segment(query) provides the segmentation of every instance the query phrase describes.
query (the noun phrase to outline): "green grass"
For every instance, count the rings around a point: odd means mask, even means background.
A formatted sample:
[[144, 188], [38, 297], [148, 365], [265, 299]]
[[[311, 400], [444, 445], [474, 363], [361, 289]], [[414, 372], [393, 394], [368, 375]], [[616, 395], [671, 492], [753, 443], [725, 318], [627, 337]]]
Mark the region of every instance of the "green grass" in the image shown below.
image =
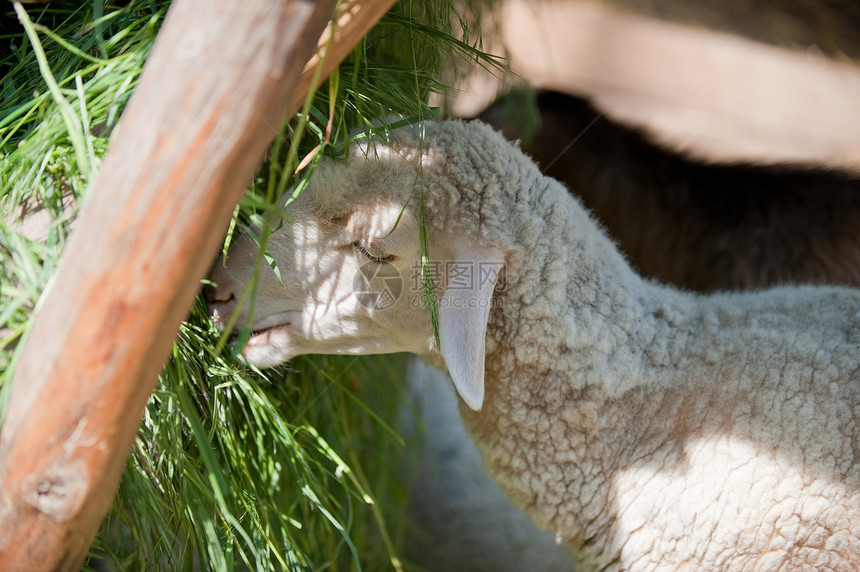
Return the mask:
[[[299, 358], [286, 367], [260, 372], [248, 371], [212, 349], [220, 334], [212, 329], [200, 304], [184, 326], [158, 389], [151, 400], [113, 510], [97, 545], [123, 568], [160, 560], [166, 570], [188, 568], [196, 560], [208, 561], [214, 569], [231, 569], [239, 562], [251, 569], [347, 569], [355, 562], [370, 571], [397, 567], [406, 491], [400, 489], [398, 475], [390, 470], [406, 452], [405, 444], [380, 416], [391, 417], [401, 396], [396, 361], [364, 358]], [[386, 497], [377, 499], [376, 491], [385, 491]]]
[[[304, 357], [272, 370], [256, 371], [232, 357], [227, 338], [214, 329], [199, 301], [182, 328], [147, 409], [114, 503], [97, 537], [90, 565], [111, 569], [388, 570], [410, 567], [400, 561], [408, 492], [402, 483], [401, 466], [410, 449], [393, 426], [404, 396], [400, 381], [402, 357], [344, 358]], [[27, 29], [17, 24], [10, 3], [3, 7], [0, 66], [0, 393], [5, 393], [36, 308], [63, 250], [77, 209], [99, 167], [110, 136], [136, 84], [169, 3], [164, 0], [132, 0], [117, 4], [57, 0], [47, 5], [25, 4]], [[293, 169], [317, 147], [337, 156], [356, 128], [368, 128], [374, 120], [396, 114], [411, 122], [435, 115], [426, 102], [430, 91], [444, 89], [435, 78], [451, 54], [490, 67], [469, 27], [477, 19], [471, 11], [452, 20], [449, 2], [403, 2], [394, 8], [310, 100], [304, 113], [287, 121], [236, 212], [224, 249], [236, 232], [256, 232], [263, 248], [289, 194], [301, 189], [314, 161], [294, 179]], [[22, 213], [39, 208], [48, 218], [43, 237], [26, 236], [20, 224]]]

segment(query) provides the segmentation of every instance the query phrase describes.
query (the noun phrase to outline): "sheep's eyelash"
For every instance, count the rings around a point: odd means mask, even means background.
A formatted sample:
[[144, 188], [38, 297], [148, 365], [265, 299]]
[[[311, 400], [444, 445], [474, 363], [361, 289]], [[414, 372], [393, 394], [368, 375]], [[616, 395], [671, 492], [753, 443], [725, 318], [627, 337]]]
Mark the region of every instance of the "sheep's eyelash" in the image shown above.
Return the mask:
[[361, 239], [352, 243], [352, 246], [372, 261], [379, 263], [395, 261], [396, 256], [392, 254], [384, 256], [379, 256], [372, 253], [370, 245], [363, 239]]

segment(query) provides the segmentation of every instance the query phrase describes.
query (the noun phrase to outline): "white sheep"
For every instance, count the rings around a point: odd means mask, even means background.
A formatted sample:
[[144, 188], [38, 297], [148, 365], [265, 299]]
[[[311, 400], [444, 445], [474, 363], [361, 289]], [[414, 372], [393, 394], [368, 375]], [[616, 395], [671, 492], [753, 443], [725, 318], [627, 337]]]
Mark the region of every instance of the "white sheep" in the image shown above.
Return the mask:
[[[533, 162], [493, 130], [480, 123], [437, 122], [399, 131], [387, 142], [377, 138], [358, 144], [346, 162], [324, 161], [267, 247], [279, 266], [280, 277], [263, 264], [251, 338], [243, 353], [248, 361], [264, 368], [303, 353], [376, 353], [409, 351], [446, 368], [467, 407], [460, 410], [489, 470], [509, 496], [539, 524], [567, 543], [579, 569], [640, 570], [856, 569], [860, 558], [860, 291], [833, 287], [786, 287], [749, 294], [695, 295], [647, 281], [636, 275], [603, 232], [561, 184], [540, 174]], [[210, 278], [219, 286], [207, 294], [217, 323], [226, 321], [255, 264], [257, 244], [249, 239], [236, 245], [225, 267], [217, 267]], [[416, 212], [422, 189], [429, 235], [429, 268], [437, 272], [440, 346], [436, 345], [417, 270], [421, 252]], [[249, 319], [240, 308], [239, 323]]]
[[[478, 118], [501, 130], [509, 140], [521, 139], [521, 147], [548, 175], [561, 181], [602, 224], [635, 269], [642, 275], [689, 290], [757, 289], [786, 283], [810, 283], [860, 286], [860, 177], [801, 165], [763, 166], [702, 164], [653, 145], [642, 133], [614, 122], [581, 98], [539, 90], [532, 101], [540, 115], [539, 126], [523, 116], [521, 107], [530, 94], [517, 91], [501, 98]], [[413, 501], [407, 518], [419, 532], [411, 536], [406, 550], [424, 569], [435, 571], [556, 572], [573, 569], [566, 548], [554, 545], [553, 535], [539, 530], [518, 507], [514, 507], [483, 469], [480, 454], [451, 403], [458, 398], [443, 372], [414, 359], [405, 378], [428, 428], [418, 446], [422, 468], [410, 482]], [[488, 520], [495, 523], [491, 530], [483, 526]]]

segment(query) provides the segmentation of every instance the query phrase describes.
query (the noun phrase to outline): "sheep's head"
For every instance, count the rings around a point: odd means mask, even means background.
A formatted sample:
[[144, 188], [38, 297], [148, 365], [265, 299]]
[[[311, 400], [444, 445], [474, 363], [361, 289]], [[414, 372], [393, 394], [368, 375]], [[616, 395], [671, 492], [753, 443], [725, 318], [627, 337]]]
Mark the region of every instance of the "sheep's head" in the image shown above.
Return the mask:
[[[484, 341], [491, 299], [503, 260], [500, 251], [480, 246], [463, 234], [440, 232], [438, 224], [430, 237], [431, 268], [438, 294], [440, 345], [437, 349], [421, 273], [421, 251], [416, 213], [419, 188], [419, 154], [403, 148], [380, 147], [354, 150], [348, 161], [323, 160], [303, 193], [287, 209], [283, 219], [264, 247], [273, 265], [262, 259], [257, 239], [245, 235], [232, 247], [226, 261], [217, 263], [209, 279], [216, 285], [208, 290], [207, 298], [214, 321], [222, 327], [237, 311], [237, 329], [250, 326], [252, 334], [241, 353], [248, 362], [259, 367], [270, 367], [307, 353], [371, 354], [407, 351], [437, 359], [440, 355], [466, 404], [477, 410], [483, 401]], [[257, 288], [238, 304], [256, 275]]]

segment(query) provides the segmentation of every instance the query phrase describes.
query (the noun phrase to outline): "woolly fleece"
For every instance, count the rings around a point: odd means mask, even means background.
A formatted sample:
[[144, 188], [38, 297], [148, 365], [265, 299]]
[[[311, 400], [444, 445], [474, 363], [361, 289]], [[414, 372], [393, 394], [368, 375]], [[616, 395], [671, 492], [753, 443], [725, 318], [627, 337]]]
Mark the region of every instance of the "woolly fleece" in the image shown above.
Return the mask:
[[[506, 265], [504, 280], [497, 283], [487, 324], [485, 371], [479, 412], [461, 406], [464, 421], [482, 453], [488, 470], [512, 499], [543, 528], [555, 532], [570, 548], [579, 570], [703, 570], [857, 569], [860, 561], [860, 291], [831, 287], [786, 287], [749, 294], [693, 295], [639, 278], [585, 209], [555, 180], [542, 176], [530, 159], [483, 123], [431, 122], [399, 133], [390, 140], [359, 144], [346, 163], [325, 161], [272, 247], [284, 273], [294, 272], [309, 233], [296, 232], [304, 218], [380, 221], [379, 209], [402, 211], [402, 221], [384, 233], [370, 222], [357, 231], [372, 243], [392, 241], [402, 275], [419, 256], [417, 240], [395, 238], [397, 225], [415, 233], [415, 207], [419, 186], [424, 189], [432, 259], [447, 260], [469, 243], [482, 252], [501, 252]], [[306, 318], [303, 333], [291, 331], [276, 354], [282, 361], [297, 353], [411, 351], [444, 366], [423, 307], [410, 310], [405, 305], [355, 318], [350, 334], [368, 343], [344, 342], [342, 349], [313, 334]], [[259, 306], [271, 314], [310, 297], [318, 309], [327, 292], [300, 293], [282, 286], [290, 303], [270, 300], [279, 291], [264, 274]], [[212, 277], [219, 284], [248, 280], [229, 266]]]

